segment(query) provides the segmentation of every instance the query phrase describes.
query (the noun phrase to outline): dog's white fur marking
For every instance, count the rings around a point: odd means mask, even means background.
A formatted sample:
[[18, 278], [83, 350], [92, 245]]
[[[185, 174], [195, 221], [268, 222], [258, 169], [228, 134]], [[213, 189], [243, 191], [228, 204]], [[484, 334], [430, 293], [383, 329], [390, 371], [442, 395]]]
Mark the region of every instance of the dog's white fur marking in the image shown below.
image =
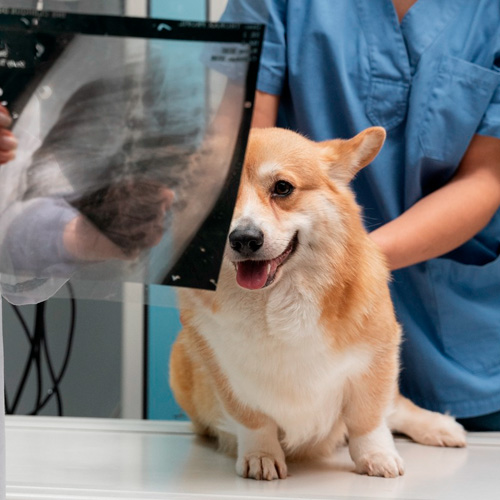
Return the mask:
[[[198, 319], [204, 326], [202, 334], [211, 347], [237, 398], [245, 402], [249, 407], [257, 409], [279, 423], [284, 435], [285, 446], [292, 448], [327, 437], [338, 417], [341, 409], [343, 388], [347, 379], [364, 372], [370, 364], [373, 354], [368, 347], [354, 346], [341, 353], [335, 353], [327, 343], [324, 331], [318, 327], [319, 310], [312, 297], [304, 299], [310, 304], [304, 309], [304, 300], [297, 300], [297, 293], [302, 293], [290, 287], [270, 289], [266, 307], [260, 308], [258, 295], [254, 301], [243, 292], [235, 293], [232, 300], [224, 305], [221, 311]], [[248, 314], [253, 310], [267, 313], [257, 318], [253, 313], [251, 322], [247, 320]], [[225, 323], [230, 314], [232, 322]], [[235, 327], [239, 335], [233, 335]], [[226, 324], [230, 324], [231, 328], [227, 329]], [[224, 431], [228, 429], [224, 423]]]
[[260, 179], [274, 178], [283, 170], [283, 166], [276, 162], [264, 162], [259, 166], [258, 173]]
[[251, 430], [240, 424], [236, 424], [237, 429], [238, 457], [236, 464], [236, 468], [237, 474], [243, 477], [249, 477], [257, 479], [264, 479], [269, 480], [281, 478], [285, 478], [287, 474], [287, 468], [285, 460], [285, 455], [278, 439], [278, 430], [277, 425], [273, 421], [269, 420], [264, 427], [255, 430]]
[[371, 432], [361, 436], [350, 436], [349, 441], [349, 450], [356, 467], [357, 472], [374, 476], [395, 477], [404, 474], [404, 466], [401, 458], [395, 448], [393, 439], [389, 429], [384, 423]]

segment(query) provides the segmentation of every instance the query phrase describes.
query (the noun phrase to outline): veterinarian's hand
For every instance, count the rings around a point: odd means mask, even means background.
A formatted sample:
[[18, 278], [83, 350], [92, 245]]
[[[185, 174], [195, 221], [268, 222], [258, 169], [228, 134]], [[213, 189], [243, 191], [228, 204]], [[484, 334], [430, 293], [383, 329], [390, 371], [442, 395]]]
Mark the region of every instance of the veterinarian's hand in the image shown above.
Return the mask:
[[6, 163], [14, 159], [15, 157], [17, 145], [17, 141], [12, 133], [8, 128], [12, 123], [12, 119], [8, 111], [4, 106], [0, 104], [0, 164]]
[[154, 247], [161, 241], [165, 228], [165, 216], [173, 201], [173, 192], [160, 183], [151, 180], [137, 179], [110, 186], [83, 198], [73, 204], [82, 214], [69, 222], [65, 230], [64, 242], [67, 249], [72, 255], [81, 260], [93, 260], [120, 259], [129, 260], [137, 258], [141, 251]]

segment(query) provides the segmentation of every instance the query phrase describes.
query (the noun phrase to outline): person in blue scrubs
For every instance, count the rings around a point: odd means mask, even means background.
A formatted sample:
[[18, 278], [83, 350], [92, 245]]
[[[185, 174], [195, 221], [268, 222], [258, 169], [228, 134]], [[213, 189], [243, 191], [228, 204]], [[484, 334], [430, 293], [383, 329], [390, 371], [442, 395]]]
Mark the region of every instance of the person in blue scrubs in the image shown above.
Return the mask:
[[283, 126], [300, 132], [315, 140], [352, 137], [363, 129], [377, 124], [387, 129], [387, 141], [378, 157], [358, 175], [353, 185], [363, 209], [365, 224], [386, 255], [393, 273], [392, 292], [398, 317], [404, 328], [400, 387], [403, 394], [427, 409], [455, 414], [469, 429], [500, 430], [500, 184], [500, 2], [496, 0], [230, 0], [222, 21], [267, 23], [254, 116], [254, 126]]

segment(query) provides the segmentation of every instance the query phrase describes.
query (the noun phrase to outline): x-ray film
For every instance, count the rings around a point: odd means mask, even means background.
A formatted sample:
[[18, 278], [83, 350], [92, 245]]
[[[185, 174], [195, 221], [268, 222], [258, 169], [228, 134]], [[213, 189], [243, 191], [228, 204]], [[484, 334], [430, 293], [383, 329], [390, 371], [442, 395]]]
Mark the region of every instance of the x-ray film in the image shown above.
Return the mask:
[[19, 143], [17, 159], [0, 168], [0, 260], [3, 291], [15, 302], [43, 300], [71, 277], [86, 298], [116, 298], [117, 283], [131, 282], [215, 289], [237, 190], [250, 123], [262, 35], [262, 26], [82, 15], [0, 9], [0, 99], [15, 119], [12, 130]]

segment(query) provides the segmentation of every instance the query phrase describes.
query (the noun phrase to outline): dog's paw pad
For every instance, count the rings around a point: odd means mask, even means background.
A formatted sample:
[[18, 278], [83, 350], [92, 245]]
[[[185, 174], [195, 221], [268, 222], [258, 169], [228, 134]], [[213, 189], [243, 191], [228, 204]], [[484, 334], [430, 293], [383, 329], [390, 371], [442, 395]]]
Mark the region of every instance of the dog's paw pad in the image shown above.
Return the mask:
[[258, 480], [266, 480], [270, 481], [276, 479], [285, 479], [287, 476], [287, 467], [284, 460], [265, 453], [251, 453], [238, 460], [236, 468], [238, 475], [245, 478], [250, 478]]
[[454, 447], [466, 447], [466, 433], [463, 427], [451, 416], [434, 413], [432, 418], [418, 429], [412, 437], [418, 443], [431, 446]]
[[400, 456], [396, 453], [374, 452], [363, 456], [359, 459], [356, 465], [356, 472], [360, 474], [365, 474], [372, 476], [391, 478], [397, 477], [404, 474], [404, 463]]

